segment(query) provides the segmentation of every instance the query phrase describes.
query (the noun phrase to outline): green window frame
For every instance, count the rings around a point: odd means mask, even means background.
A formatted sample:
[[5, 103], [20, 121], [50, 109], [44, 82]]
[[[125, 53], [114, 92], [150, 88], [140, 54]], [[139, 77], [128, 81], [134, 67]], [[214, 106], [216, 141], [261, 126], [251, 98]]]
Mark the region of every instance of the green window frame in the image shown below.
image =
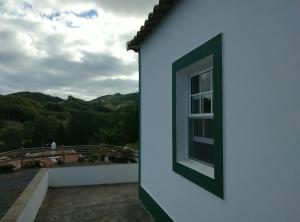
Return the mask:
[[[173, 144], [173, 171], [205, 189], [223, 199], [224, 198], [223, 177], [223, 141], [222, 98], [222, 33], [221, 33], [187, 54], [172, 63], [172, 112], [173, 130], [172, 134]], [[178, 91], [176, 81], [178, 72], [208, 57], [212, 58], [213, 69], [212, 76], [213, 80], [212, 84], [213, 92], [212, 98], [213, 118], [213, 138], [214, 142], [213, 151], [213, 157], [214, 161], [213, 170], [213, 178], [196, 169], [185, 164], [178, 160], [178, 149], [190, 149], [189, 146], [184, 148], [177, 146], [177, 129], [183, 126], [177, 126], [177, 114], [176, 105], [177, 99], [182, 98]], [[185, 74], [189, 75], [190, 73]]]

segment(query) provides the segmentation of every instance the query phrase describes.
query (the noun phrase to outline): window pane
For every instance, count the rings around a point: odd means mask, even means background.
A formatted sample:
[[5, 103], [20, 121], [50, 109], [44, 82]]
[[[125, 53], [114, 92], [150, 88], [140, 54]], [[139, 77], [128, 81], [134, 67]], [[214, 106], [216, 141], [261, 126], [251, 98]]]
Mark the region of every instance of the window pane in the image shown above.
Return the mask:
[[201, 92], [203, 92], [210, 91], [211, 89], [211, 72], [205, 72], [207, 73], [203, 73], [201, 76]]
[[195, 97], [191, 97], [191, 112], [192, 114], [196, 114], [200, 113], [200, 97], [198, 96], [193, 96]]
[[203, 120], [201, 119], [193, 119], [189, 121], [192, 121], [194, 131], [193, 132], [193, 136], [203, 137]]
[[213, 119], [204, 119], [204, 137], [209, 138], [214, 138], [213, 133]]
[[207, 163], [211, 165], [214, 165], [214, 159], [213, 155], [214, 151], [213, 145], [208, 144], [204, 143], [197, 142], [192, 140], [191, 142], [190, 140], [190, 147], [189, 154], [190, 158], [201, 161], [202, 162]]
[[[213, 147], [213, 145], [205, 142], [205, 139], [203, 133], [205, 134], [206, 133], [206, 129], [204, 128], [205, 132], [203, 132], [203, 124], [207, 124], [208, 131], [210, 131], [209, 126], [210, 128], [213, 120], [214, 119], [190, 119], [189, 122], [189, 158], [197, 160], [206, 163], [210, 165], [214, 165], [213, 152], [214, 152]], [[202, 137], [204, 141], [202, 143]]]
[[192, 77], [191, 80], [191, 94], [195, 94], [199, 93], [199, 75]]
[[202, 113], [212, 113], [211, 106], [212, 100], [211, 95], [207, 96], [203, 96], [202, 99]]

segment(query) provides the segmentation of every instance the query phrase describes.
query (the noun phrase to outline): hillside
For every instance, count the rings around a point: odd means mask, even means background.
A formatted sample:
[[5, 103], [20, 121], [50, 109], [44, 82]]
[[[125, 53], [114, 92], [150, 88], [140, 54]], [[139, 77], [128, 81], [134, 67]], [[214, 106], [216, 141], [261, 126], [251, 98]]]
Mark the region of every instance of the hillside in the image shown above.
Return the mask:
[[116, 110], [120, 109], [135, 108], [138, 103], [139, 96], [138, 93], [132, 93], [123, 95], [118, 93], [113, 95], [108, 95], [100, 97], [89, 102], [100, 105], [109, 109]]
[[69, 145], [82, 144], [91, 144], [108, 143], [118, 145], [124, 145], [128, 143], [135, 143], [138, 139], [138, 93], [133, 93], [124, 95], [118, 94], [103, 96], [91, 101], [86, 101], [70, 96], [65, 100], [61, 98], [34, 92], [20, 92], [4, 96], [0, 96], [0, 151], [8, 150], [13, 148], [39, 146], [55, 141], [59, 144]]
[[37, 102], [45, 103], [48, 102], [61, 102], [64, 100], [58, 97], [55, 97], [41, 93], [37, 92], [30, 92], [26, 91], [24, 92], [19, 92], [11, 94], [9, 95], [13, 96], [17, 96], [25, 98], [28, 98]]

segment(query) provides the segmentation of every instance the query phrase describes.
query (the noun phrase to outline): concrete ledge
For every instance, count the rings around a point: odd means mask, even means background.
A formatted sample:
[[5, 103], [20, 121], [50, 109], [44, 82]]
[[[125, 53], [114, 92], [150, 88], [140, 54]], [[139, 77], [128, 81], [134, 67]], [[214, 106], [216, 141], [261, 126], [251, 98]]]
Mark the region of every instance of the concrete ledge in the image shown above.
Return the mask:
[[125, 183], [138, 182], [138, 164], [114, 164], [102, 165], [82, 166], [78, 166], [55, 168], [49, 168], [49, 186], [54, 187], [76, 186], [89, 185], [108, 184]]
[[34, 221], [40, 207], [47, 192], [48, 186], [48, 169], [40, 169], [39, 171], [14, 203], [1, 220], [0, 222], [29, 222]]

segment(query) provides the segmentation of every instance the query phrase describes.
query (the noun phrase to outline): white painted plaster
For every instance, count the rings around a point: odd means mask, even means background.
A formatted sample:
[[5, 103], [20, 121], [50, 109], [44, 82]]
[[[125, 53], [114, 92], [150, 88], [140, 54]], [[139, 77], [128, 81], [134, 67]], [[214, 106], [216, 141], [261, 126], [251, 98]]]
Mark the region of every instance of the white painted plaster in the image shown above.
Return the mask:
[[134, 183], [138, 182], [138, 164], [110, 164], [108, 165], [80, 166], [55, 168], [45, 169], [41, 169], [25, 189], [20, 196], [9, 210], [3, 217], [0, 222], [33, 222], [43, 201], [48, 189], [48, 186], [57, 187], [88, 185], [113, 184], [120, 183]]
[[53, 187], [70, 186], [92, 185], [103, 184], [126, 183], [134, 182], [138, 182], [138, 164], [109, 164], [107, 165], [81, 166], [53, 168], [49, 169], [49, 186]]
[[[200, 222], [198, 221], [213, 222], [229, 221], [256, 222], [295, 222], [300, 218], [300, 194], [299, 190], [300, 180], [300, 120], [299, 116], [300, 110], [299, 88], [300, 78], [299, 70], [300, 58], [300, 30], [299, 26], [300, 16], [300, 0], [294, 0], [256, 0], [248, 1], [226, 0], [189, 0], [179, 2], [175, 9], [141, 46], [141, 113], [141, 160], [141, 182], [146, 191], [156, 200], [175, 221]], [[224, 187], [224, 201], [172, 171], [172, 62], [204, 43], [221, 32], [223, 33], [223, 79]]]
[[3, 222], [33, 222], [37, 214], [45, 196], [47, 192], [48, 188], [48, 169], [41, 169], [36, 175], [33, 179], [24, 190], [8, 211], [6, 213], [0, 221]]
[[17, 221], [20, 222], [27, 222], [34, 221], [34, 220], [45, 197], [48, 189], [48, 171], [46, 171], [44, 175], [41, 179], [36, 187], [34, 192], [33, 192], [31, 197], [27, 203], [23, 211], [20, 215]]

